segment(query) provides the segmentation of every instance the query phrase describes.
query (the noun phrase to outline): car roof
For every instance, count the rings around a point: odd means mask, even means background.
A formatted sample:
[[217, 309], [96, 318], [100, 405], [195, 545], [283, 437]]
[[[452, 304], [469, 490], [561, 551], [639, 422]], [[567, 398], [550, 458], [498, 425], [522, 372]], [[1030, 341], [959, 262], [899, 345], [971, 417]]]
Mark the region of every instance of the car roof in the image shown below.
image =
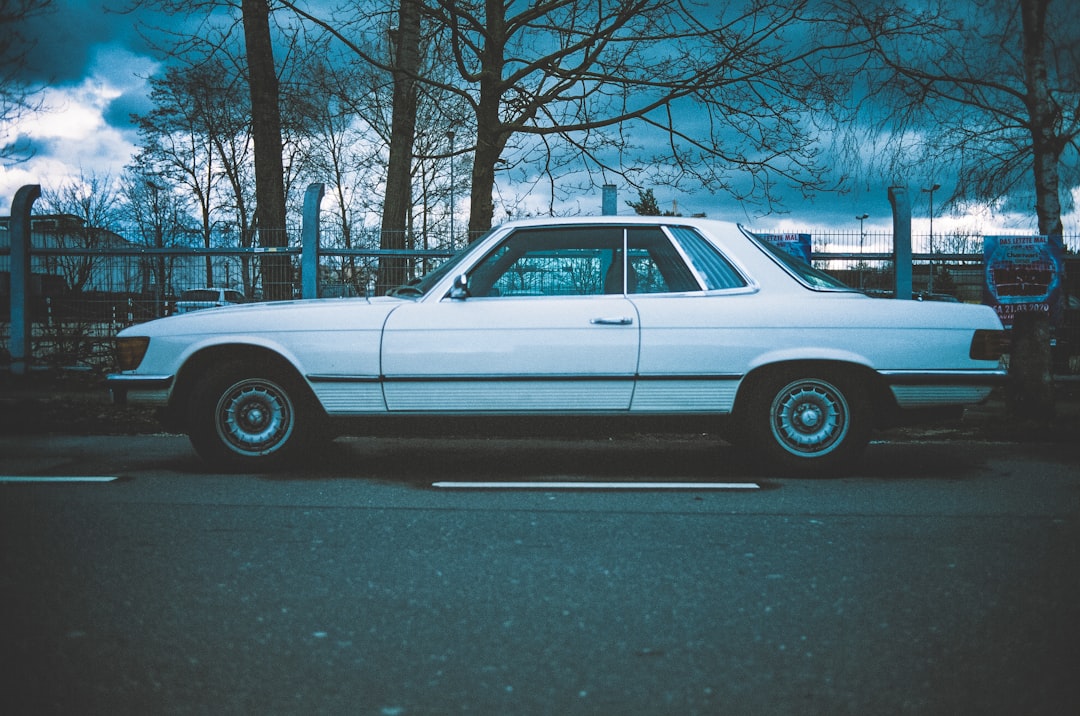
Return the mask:
[[605, 215], [600, 216], [548, 217], [509, 220], [494, 227], [498, 229], [521, 227], [615, 225], [678, 225], [707, 227], [715, 230], [720, 228], [729, 229], [738, 229], [739, 225], [733, 222], [697, 217], [622, 215]]

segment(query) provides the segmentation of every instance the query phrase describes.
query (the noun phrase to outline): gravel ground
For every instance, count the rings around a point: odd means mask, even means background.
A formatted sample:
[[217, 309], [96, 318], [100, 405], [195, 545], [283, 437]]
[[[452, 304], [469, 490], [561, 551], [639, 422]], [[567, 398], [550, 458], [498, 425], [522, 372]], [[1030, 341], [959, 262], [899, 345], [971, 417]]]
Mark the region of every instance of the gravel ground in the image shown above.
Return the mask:
[[[85, 371], [37, 371], [25, 376], [15, 376], [0, 367], [0, 434], [154, 434], [162, 431], [153, 408], [113, 405], [105, 388], [104, 374]], [[884, 431], [881, 435], [898, 439], [978, 439], [998, 441], [1051, 442], [1067, 442], [1080, 439], [1080, 375], [1057, 379], [1056, 418], [1048, 425], [1021, 423], [1010, 418], [1004, 401], [996, 393], [985, 404], [969, 409], [961, 419]]]

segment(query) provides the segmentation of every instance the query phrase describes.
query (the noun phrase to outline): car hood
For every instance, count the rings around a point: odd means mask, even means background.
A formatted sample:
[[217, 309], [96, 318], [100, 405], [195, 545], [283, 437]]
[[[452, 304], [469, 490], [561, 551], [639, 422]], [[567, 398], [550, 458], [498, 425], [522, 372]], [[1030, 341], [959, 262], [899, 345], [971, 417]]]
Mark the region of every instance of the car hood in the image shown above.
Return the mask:
[[391, 311], [408, 300], [382, 297], [370, 298], [355, 298], [313, 299], [250, 304], [210, 308], [171, 316], [135, 325], [120, 332], [120, 336], [135, 336], [257, 333], [261, 334], [332, 329], [341, 330], [369, 328], [374, 321], [380, 324]]

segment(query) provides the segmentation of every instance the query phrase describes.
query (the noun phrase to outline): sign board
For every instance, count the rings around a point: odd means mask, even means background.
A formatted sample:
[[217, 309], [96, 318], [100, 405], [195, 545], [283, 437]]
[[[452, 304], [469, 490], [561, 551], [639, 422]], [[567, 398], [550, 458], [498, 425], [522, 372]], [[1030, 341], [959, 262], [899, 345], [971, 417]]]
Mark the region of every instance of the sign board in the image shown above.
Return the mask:
[[1052, 324], [1060, 323], [1061, 316], [1062, 279], [1064, 274], [1063, 250], [1060, 243], [1050, 241], [1047, 236], [984, 236], [984, 266], [985, 272], [984, 303], [993, 307], [1006, 327], [1011, 327], [1015, 315], [1028, 312], [1048, 313]]
[[773, 245], [802, 260], [809, 264], [811, 263], [812, 254], [811, 243], [811, 235], [800, 233], [790, 233], [786, 234], [759, 234], [758, 236], [768, 241]]

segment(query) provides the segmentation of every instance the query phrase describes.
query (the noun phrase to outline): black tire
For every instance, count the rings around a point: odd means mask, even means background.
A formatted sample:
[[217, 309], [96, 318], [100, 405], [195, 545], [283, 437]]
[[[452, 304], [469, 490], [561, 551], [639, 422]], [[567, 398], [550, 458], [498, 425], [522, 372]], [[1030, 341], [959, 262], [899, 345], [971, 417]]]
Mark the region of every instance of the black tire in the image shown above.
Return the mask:
[[212, 467], [237, 472], [259, 472], [281, 467], [296, 458], [304, 446], [312, 440], [318, 431], [316, 414], [299, 380], [285, 371], [257, 362], [253, 364], [237, 360], [214, 367], [199, 380], [194, 389], [187, 422], [189, 439], [200, 456]]
[[832, 476], [845, 472], [862, 453], [869, 440], [872, 424], [872, 412], [866, 388], [860, 379], [841, 375], [838, 371], [823, 369], [790, 369], [774, 373], [746, 388], [751, 391], [741, 418], [751, 461], [786, 474], [809, 476]]

